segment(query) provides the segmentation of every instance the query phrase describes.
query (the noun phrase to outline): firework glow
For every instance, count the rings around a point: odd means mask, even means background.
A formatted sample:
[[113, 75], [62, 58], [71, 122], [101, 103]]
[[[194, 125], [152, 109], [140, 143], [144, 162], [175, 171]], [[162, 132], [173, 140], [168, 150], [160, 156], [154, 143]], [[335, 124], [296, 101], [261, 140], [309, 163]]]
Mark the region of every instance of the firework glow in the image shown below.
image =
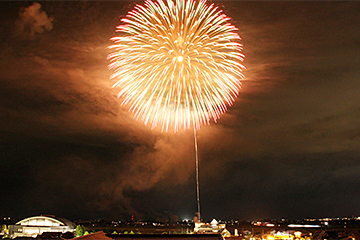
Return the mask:
[[193, 127], [195, 131], [202, 125], [217, 121], [222, 114], [232, 105], [239, 93], [244, 76], [242, 72], [244, 55], [242, 53], [242, 45], [236, 27], [231, 24], [229, 18], [213, 4], [207, 5], [206, 0], [187, 0], [165, 1], [159, 0], [157, 1], [145, 1], [144, 5], [138, 5], [121, 20], [122, 24], [117, 27], [118, 36], [111, 38], [114, 44], [108, 47], [112, 52], [107, 56], [110, 61], [109, 68], [114, 71], [110, 78], [116, 83], [112, 86], [119, 90], [118, 95], [122, 105], [129, 106], [129, 110], [134, 114], [135, 118], [142, 121], [146, 125], [150, 124], [152, 128], [161, 127], [162, 131], [178, 131]]

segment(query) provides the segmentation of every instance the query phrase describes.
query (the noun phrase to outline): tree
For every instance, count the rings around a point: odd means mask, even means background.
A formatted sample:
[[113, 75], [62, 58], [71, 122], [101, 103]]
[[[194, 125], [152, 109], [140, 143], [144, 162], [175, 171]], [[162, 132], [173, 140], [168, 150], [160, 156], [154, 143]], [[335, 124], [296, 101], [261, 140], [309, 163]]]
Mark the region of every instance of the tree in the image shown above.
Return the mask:
[[85, 231], [85, 227], [82, 225], [77, 225], [76, 228], [76, 237], [83, 236]]
[[2, 234], [4, 235], [4, 239], [5, 238], [9, 237], [9, 230], [7, 226], [8, 225], [3, 224], [5, 225], [2, 225]]

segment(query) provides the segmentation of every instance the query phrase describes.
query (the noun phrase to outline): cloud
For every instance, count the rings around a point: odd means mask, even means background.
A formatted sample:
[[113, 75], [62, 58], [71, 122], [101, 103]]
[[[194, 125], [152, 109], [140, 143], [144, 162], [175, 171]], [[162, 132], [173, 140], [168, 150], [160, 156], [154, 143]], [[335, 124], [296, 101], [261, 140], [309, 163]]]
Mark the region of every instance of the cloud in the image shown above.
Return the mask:
[[[188, 132], [181, 134], [147, 134], [147, 144], [143, 143], [127, 153], [122, 159], [118, 159], [108, 171], [109, 178], [102, 181], [100, 185], [101, 187], [98, 193], [98, 198], [93, 200], [90, 204], [95, 208], [99, 208], [103, 210], [111, 209], [112, 206], [123, 206], [118, 211], [123, 211], [140, 216], [146, 213], [146, 208], [139, 207], [134, 196], [140, 194], [146, 195], [157, 190], [162, 192], [186, 184], [194, 172], [194, 158], [193, 136]], [[150, 213], [152, 218], [155, 213]], [[165, 201], [162, 197], [159, 201]], [[148, 206], [148, 202], [142, 204]], [[163, 192], [163, 197], [167, 196]]]
[[23, 40], [31, 40], [35, 39], [36, 35], [45, 32], [43, 31], [48, 31], [52, 30], [53, 26], [53, 17], [48, 17], [45, 11], [41, 10], [41, 4], [34, 2], [33, 4], [26, 8], [20, 10], [19, 15], [19, 19], [15, 22], [16, 28], [16, 36], [21, 38]]

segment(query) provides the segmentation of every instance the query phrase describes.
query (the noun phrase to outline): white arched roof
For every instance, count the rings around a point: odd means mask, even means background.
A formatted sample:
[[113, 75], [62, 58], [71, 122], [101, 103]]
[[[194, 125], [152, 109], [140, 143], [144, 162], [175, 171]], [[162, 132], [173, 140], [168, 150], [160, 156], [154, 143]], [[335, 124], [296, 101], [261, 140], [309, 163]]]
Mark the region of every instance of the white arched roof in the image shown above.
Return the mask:
[[67, 226], [71, 228], [75, 228], [75, 224], [65, 219], [57, 218], [53, 216], [43, 215], [40, 216], [35, 216], [26, 218], [16, 223], [16, 225], [35, 226]]

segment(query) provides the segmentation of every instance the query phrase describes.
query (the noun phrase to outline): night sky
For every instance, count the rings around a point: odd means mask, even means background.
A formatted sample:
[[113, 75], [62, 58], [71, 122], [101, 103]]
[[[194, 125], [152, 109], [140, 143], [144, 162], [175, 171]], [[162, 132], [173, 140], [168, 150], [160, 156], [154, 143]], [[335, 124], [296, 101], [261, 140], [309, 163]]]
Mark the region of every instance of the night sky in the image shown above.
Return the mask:
[[[98, 2], [88, 1], [0, 2], [0, 180], [1, 184], [0, 215], [21, 218], [41, 214], [50, 214], [70, 219], [130, 219], [132, 214], [138, 220], [173, 220], [192, 219], [196, 211], [195, 155], [193, 130], [188, 130], [177, 133], [162, 133], [136, 121], [116, 97], [107, 65], [108, 46], [121, 17], [134, 8], [135, 2], [125, 1]], [[246, 70], [241, 92], [235, 103], [217, 122], [203, 127], [197, 132], [200, 166], [200, 196], [202, 217], [206, 220], [217, 219], [305, 218], [359, 216], [360, 210], [360, 1], [304, 1], [213, 1], [232, 19], [231, 23], [238, 27], [244, 49]]]

